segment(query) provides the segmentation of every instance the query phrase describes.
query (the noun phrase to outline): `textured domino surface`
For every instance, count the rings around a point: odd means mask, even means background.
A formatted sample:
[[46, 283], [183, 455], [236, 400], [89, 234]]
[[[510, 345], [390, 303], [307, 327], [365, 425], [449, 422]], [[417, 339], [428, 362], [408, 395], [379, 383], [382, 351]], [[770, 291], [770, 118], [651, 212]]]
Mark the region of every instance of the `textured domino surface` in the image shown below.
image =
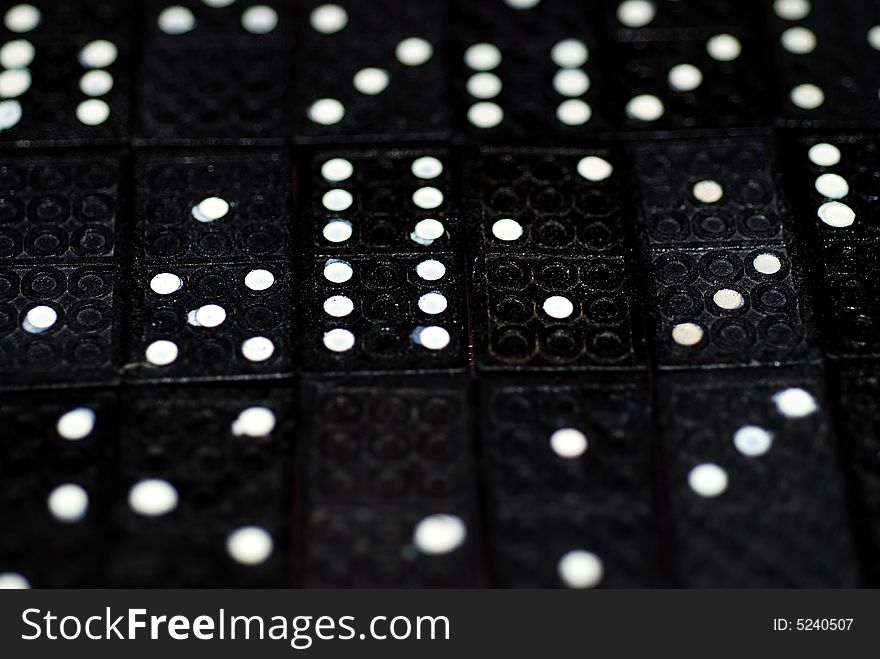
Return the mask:
[[773, 588], [879, 586], [880, 543], [880, 11], [877, 3], [822, 0], [422, 0], [130, 0], [0, 1], [0, 587]]

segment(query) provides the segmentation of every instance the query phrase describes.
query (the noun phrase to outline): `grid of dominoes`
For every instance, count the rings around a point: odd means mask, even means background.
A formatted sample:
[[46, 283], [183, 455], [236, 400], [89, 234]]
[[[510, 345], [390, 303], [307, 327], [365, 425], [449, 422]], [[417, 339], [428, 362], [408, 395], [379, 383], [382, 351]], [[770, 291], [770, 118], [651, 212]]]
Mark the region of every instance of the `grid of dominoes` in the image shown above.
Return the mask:
[[866, 558], [866, 580], [877, 585], [880, 435], [876, 424], [880, 342], [880, 95], [880, 18], [874, 4], [825, 0], [504, 0], [402, 3], [396, 0], [99, 0], [10, 2], [0, 2], [0, 424], [0, 505], [11, 513], [0, 544], [0, 585], [495, 585], [585, 588], [627, 586], [849, 586], [859, 584], [857, 552]]

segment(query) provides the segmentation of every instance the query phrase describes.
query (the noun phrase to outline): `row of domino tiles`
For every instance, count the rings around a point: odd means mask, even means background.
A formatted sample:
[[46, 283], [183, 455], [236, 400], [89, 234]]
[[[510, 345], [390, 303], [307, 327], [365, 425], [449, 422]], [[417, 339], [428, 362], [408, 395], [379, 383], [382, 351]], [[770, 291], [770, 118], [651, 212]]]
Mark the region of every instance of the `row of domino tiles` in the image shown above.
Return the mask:
[[[467, 530], [464, 521], [456, 515], [439, 512], [424, 516], [414, 527], [411, 547], [428, 557], [447, 554], [459, 548], [466, 540]], [[180, 503], [180, 493], [172, 482], [160, 478], [145, 478], [134, 483], [129, 490], [127, 500], [130, 510], [137, 515], [149, 518], [162, 518], [174, 512]], [[225, 541], [226, 552], [236, 562], [244, 566], [257, 566], [270, 558], [274, 550], [274, 539], [267, 529], [256, 525], [247, 525], [230, 530]], [[90, 503], [89, 492], [81, 485], [73, 481], [57, 485], [48, 493], [46, 501], [49, 512], [60, 523], [72, 525], [80, 523], [86, 519]], [[235, 436], [268, 441], [276, 428], [277, 420], [273, 409], [263, 406], [253, 406], [242, 409], [230, 424], [230, 432]], [[68, 442], [88, 442], [93, 433], [97, 418], [96, 412], [88, 407], [76, 407], [65, 412], [56, 421], [57, 436]], [[12, 572], [0, 572], [0, 589], [18, 589], [31, 588], [27, 576]]]
[[[427, 557], [448, 554], [459, 548], [467, 539], [466, 523], [457, 515], [440, 512], [425, 516], [413, 527], [412, 546]], [[179, 493], [173, 484], [164, 479], [148, 478], [137, 482], [129, 490], [128, 505], [135, 514], [148, 517], [162, 517], [174, 511], [179, 504]], [[600, 556], [586, 548], [576, 547], [565, 552], [557, 561], [557, 571], [561, 582], [569, 588], [593, 588], [601, 583], [604, 570]], [[265, 562], [273, 553], [274, 541], [269, 531], [258, 526], [246, 526], [231, 530], [226, 541], [226, 551], [238, 563], [248, 566]], [[72, 524], [82, 521], [88, 512], [89, 496], [85, 489], [77, 483], [63, 483], [48, 493], [47, 505], [51, 514], [60, 522]], [[694, 465], [687, 474], [687, 484], [694, 494], [702, 498], [715, 499], [723, 495], [729, 484], [729, 477], [722, 465], [707, 462]], [[229, 426], [233, 435], [267, 439], [276, 428], [275, 413], [269, 407], [255, 406], [242, 410]], [[799, 387], [790, 387], [776, 392], [772, 397], [776, 411], [785, 419], [799, 419], [818, 412], [817, 402], [809, 392]], [[548, 450], [564, 461], [580, 459], [588, 453], [589, 441], [583, 430], [572, 427], [563, 427], [552, 431], [547, 442]], [[730, 438], [738, 452], [751, 459], [756, 459], [773, 449], [774, 434], [758, 425], [746, 424], [736, 429]], [[96, 415], [91, 408], [79, 407], [66, 412], [57, 420], [57, 433], [64, 440], [75, 442], [87, 440], [95, 427]], [[0, 588], [29, 588], [26, 576], [9, 572], [0, 574]]]
[[[560, 68], [553, 80], [554, 90], [566, 98], [557, 108], [557, 120], [566, 125], [583, 125], [593, 116], [590, 106], [580, 98], [590, 88], [589, 78], [579, 67], [587, 61], [588, 53], [583, 43], [573, 38], [555, 44], [551, 57]], [[503, 108], [490, 100], [501, 92], [502, 81], [490, 71], [501, 62], [501, 52], [493, 44], [474, 44], [465, 54], [465, 62], [476, 72], [467, 81], [467, 92], [477, 100], [468, 111], [468, 121], [480, 128], [493, 128], [504, 120]], [[21, 120], [21, 105], [15, 99], [30, 88], [30, 74], [27, 68], [35, 53], [32, 44], [24, 40], [9, 41], [0, 81], [0, 130], [11, 128]], [[342, 31], [348, 24], [348, 13], [339, 5], [327, 4], [315, 8], [310, 14], [310, 25], [317, 33], [332, 34]], [[174, 5], [164, 9], [158, 16], [158, 26], [165, 34], [176, 35], [189, 33], [197, 27], [196, 17], [188, 7]], [[253, 34], [268, 34], [278, 26], [278, 12], [266, 5], [254, 5], [244, 10], [241, 17], [242, 28]], [[649, 25], [657, 12], [654, 3], [646, 0], [626, 0], [619, 5], [617, 17], [624, 26], [636, 28]], [[654, 94], [640, 94], [627, 101], [626, 115], [643, 123], [657, 121], [665, 111], [662, 101]], [[433, 56], [433, 46], [423, 38], [411, 37], [401, 41], [394, 50], [398, 60], [408, 66], [421, 66]], [[355, 89], [364, 95], [375, 96], [384, 91], [391, 81], [387, 70], [370, 66], [357, 71], [352, 79]], [[86, 96], [95, 97], [108, 93], [113, 85], [112, 76], [100, 69], [106, 67], [84, 61], [82, 52], [79, 60], [89, 68], [80, 81], [80, 89]], [[13, 32], [24, 33], [34, 30], [43, 18], [34, 5], [20, 4], [9, 9], [4, 18], [5, 26]], [[673, 65], [668, 74], [669, 87], [676, 92], [691, 92], [702, 84], [704, 74], [694, 65], [687, 62]], [[341, 122], [346, 112], [343, 103], [334, 97], [315, 100], [308, 110], [308, 117], [323, 126]], [[781, 37], [782, 46], [791, 53], [806, 54], [816, 49], [816, 35], [808, 28], [797, 26], [785, 30]], [[707, 53], [716, 60], [726, 62], [736, 59], [742, 50], [739, 41], [730, 34], [718, 34], [707, 40]], [[75, 116], [86, 125], [98, 125], [108, 120], [110, 109], [106, 102], [97, 98], [89, 98], [78, 105]], [[791, 101], [801, 109], [815, 109], [824, 103], [824, 91], [813, 83], [800, 83], [790, 91]], [[811, 4], [806, 0], [779, 0], [773, 5], [777, 15], [784, 20], [800, 20], [809, 14]], [[867, 33], [868, 43], [880, 50], [880, 26], [872, 26]], [[507, 4], [517, 9], [528, 9], [540, 4], [533, 0], [511, 0]], [[111, 43], [102, 41], [100, 47], [90, 44], [84, 48], [95, 54], [110, 52]], [[217, 8], [230, 6], [235, 0], [203, 0], [204, 4]]]

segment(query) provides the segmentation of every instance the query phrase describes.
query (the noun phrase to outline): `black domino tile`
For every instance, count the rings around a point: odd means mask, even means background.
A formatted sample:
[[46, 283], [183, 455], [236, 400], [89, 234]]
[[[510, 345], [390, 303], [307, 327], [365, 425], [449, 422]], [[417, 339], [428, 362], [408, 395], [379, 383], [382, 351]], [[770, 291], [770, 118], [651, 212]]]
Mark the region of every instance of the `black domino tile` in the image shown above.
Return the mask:
[[[785, 249], [770, 247], [752, 249], [655, 250], [652, 254], [654, 348], [661, 366], [687, 366], [697, 364], [749, 365], [816, 361], [819, 357], [811, 311], [800, 296], [798, 281], [791, 271], [791, 260]], [[756, 260], [767, 255], [776, 258], [781, 266], [778, 272], [768, 275], [756, 270]], [[676, 339], [676, 330], [684, 325], [697, 325], [700, 329], [700, 338], [694, 342]], [[728, 302], [724, 295], [733, 295], [737, 300]]]
[[[290, 551], [290, 512], [295, 504], [291, 480], [294, 439], [293, 389], [283, 386], [271, 388], [179, 388], [147, 389], [125, 396], [121, 409], [117, 466], [112, 477], [107, 538], [111, 548], [103, 576], [111, 587], [287, 587], [291, 582], [291, 567], [296, 560]], [[177, 505], [164, 515], [151, 516], [140, 513], [130, 506], [132, 487], [147, 479], [158, 479], [171, 484], [178, 495]], [[247, 527], [257, 527], [271, 535], [273, 554], [257, 566], [234, 561], [228, 549], [230, 534]], [[242, 423], [242, 412], [256, 408], [268, 410], [274, 421], [268, 434]]]
[[[651, 411], [644, 381], [635, 376], [613, 379], [558, 377], [552, 380], [491, 379], [481, 389], [481, 434], [483, 466], [486, 481], [489, 528], [490, 573], [498, 587], [563, 587], [558, 563], [570, 551], [588, 551], [599, 556], [604, 568], [603, 585], [610, 587], [646, 587], [660, 585], [668, 578], [663, 569], [655, 512], [653, 452], [655, 448], [651, 422]], [[556, 453], [551, 442], [555, 432], [563, 429], [577, 431], [586, 438], [586, 447], [579, 456]]]
[[[313, 154], [300, 169], [301, 190], [298, 206], [303, 219], [300, 225], [302, 247], [312, 253], [331, 254], [363, 253], [432, 254], [460, 250], [461, 232], [457, 186], [453, 179], [455, 162], [449, 149], [368, 149], [352, 151], [324, 151]], [[429, 178], [421, 178], [413, 172], [414, 163], [421, 158], [435, 158], [442, 166], [442, 172]], [[341, 181], [324, 178], [322, 168], [335, 161], [347, 162], [351, 173]], [[417, 232], [417, 224], [426, 219], [438, 220], [443, 226], [439, 235]], [[418, 205], [416, 194], [425, 189], [441, 193], [430, 205]], [[326, 225], [336, 220], [348, 223], [350, 231], [341, 234]], [[341, 193], [346, 198], [334, 200]], [[337, 179], [342, 174], [330, 175]]]
[[695, 148], [696, 142], [678, 141], [637, 147], [633, 153], [639, 198], [638, 220], [643, 262], [646, 266], [649, 285], [647, 294], [652, 300], [652, 349], [660, 367], [685, 367], [695, 365], [762, 365], [816, 362], [820, 357], [813, 305], [800, 255], [800, 243], [791, 239], [792, 213], [782, 191], [775, 145], [768, 139], [741, 138], [707, 143], [706, 148]]
[[802, 235], [808, 250], [825, 354], [834, 357], [852, 357], [876, 355], [878, 351], [876, 273], [880, 256], [878, 239], [878, 194], [877, 177], [880, 172], [877, 159], [878, 143], [875, 135], [850, 136], [812, 135], [791, 141], [786, 148], [787, 186], [803, 228]]
[[[801, 138], [788, 145], [786, 160], [789, 174], [790, 195], [806, 225], [804, 234], [826, 244], [847, 241], [871, 241], [880, 237], [880, 192], [878, 188], [880, 140], [875, 133], [844, 136], [816, 134]], [[826, 214], [827, 205], [836, 206], [841, 204], [849, 208], [853, 214], [838, 219], [832, 214]], [[832, 179], [833, 186], [829, 186], [828, 179]]]
[[[153, 266], [139, 270], [133, 282], [132, 304], [124, 377], [134, 380], [207, 380], [228, 377], [278, 377], [290, 374], [295, 366], [289, 336], [293, 315], [291, 274], [285, 264], [273, 261], [247, 264]], [[177, 350], [176, 360], [167, 364], [150, 358], [150, 350], [158, 342], [172, 342]], [[170, 275], [178, 278], [180, 288], [170, 293], [158, 293], [150, 286], [155, 278]], [[256, 270], [271, 273], [272, 283], [266, 290], [254, 290], [248, 286], [247, 276]], [[272, 349], [253, 352], [254, 346], [269, 340]]]
[[[195, 1], [173, 5], [189, 11], [192, 20], [181, 22], [189, 29], [163, 29], [163, 13], [173, 6], [161, 1], [150, 1], [143, 9], [142, 23], [148, 27], [140, 63], [136, 135], [140, 143], [149, 144], [225, 142], [230, 143], [281, 142], [289, 135], [287, 103], [287, 83], [291, 76], [292, 43], [289, 34], [290, 14], [284, 2], [238, 2], [226, 7], [210, 7]], [[276, 25], [266, 24], [266, 31], [246, 30], [248, 10], [269, 6], [276, 15]], [[180, 25], [181, 21], [168, 20], [173, 25]]]
[[[0, 470], [4, 484], [0, 499], [4, 512], [5, 531], [0, 542], [0, 573], [24, 574], [33, 587], [89, 587], [102, 582], [101, 573], [107, 548], [105, 535], [109, 477], [116, 446], [117, 395], [110, 391], [57, 392], [51, 396], [30, 393], [6, 395], [0, 407], [0, 417], [4, 430], [1, 444], [4, 456]], [[89, 502], [80, 519], [65, 521], [53, 515], [46, 504], [56, 488], [72, 485], [85, 490]], [[60, 420], [69, 413], [83, 414], [93, 422], [73, 427], [62, 435], [59, 429], [68, 427]]]
[[[43, 152], [28, 160], [18, 151], [5, 153], [2, 166], [4, 222], [0, 232], [4, 256], [0, 274], [0, 316], [4, 340], [0, 350], [4, 366], [3, 383], [15, 386], [37, 386], [41, 384], [103, 383], [117, 381], [125, 298], [122, 288], [123, 257], [126, 232], [123, 218], [127, 210], [127, 161], [120, 152], [53, 153]], [[49, 326], [33, 327], [27, 316], [35, 307], [54, 315]]]
[[[880, 18], [880, 7], [870, 2], [841, 5], [828, 2], [814, 2], [807, 5], [807, 16], [801, 11], [791, 13], [771, 11], [772, 3], [766, 3], [766, 23], [768, 27], [767, 55], [775, 59], [775, 91], [776, 117], [781, 124], [792, 127], [833, 125], [842, 126], [875, 125], [880, 102], [877, 91], [880, 80], [876, 67], [863, 63], [875, 61], [878, 50], [870, 45], [868, 31]], [[817, 98], [812, 90], [805, 97], [808, 102], [798, 101], [798, 89], [803, 94], [805, 85], [816, 87], [822, 92]], [[800, 29], [801, 34], [790, 32], [793, 28]], [[807, 29], [812, 36], [802, 34]]]
[[[628, 207], [623, 200], [624, 175], [618, 155], [606, 149], [581, 150], [515, 149], [497, 148], [471, 154], [468, 185], [469, 261], [472, 265], [471, 312], [475, 360], [479, 369], [494, 370], [591, 368], [604, 369], [633, 368], [644, 363], [641, 328], [626, 220]], [[554, 310], [555, 304], [570, 305], [570, 309]]]
[[[473, 236], [472, 244], [484, 251], [515, 253], [523, 251], [560, 255], [580, 253], [619, 255], [624, 253], [626, 239], [625, 222], [623, 162], [619, 155], [607, 149], [582, 150], [512, 149], [483, 149], [469, 162], [468, 191], [468, 220]], [[515, 219], [522, 229], [521, 235], [500, 238], [493, 230], [495, 223], [506, 218]], [[579, 165], [591, 178], [585, 178], [578, 170]]]
[[[644, 362], [633, 294], [624, 259], [603, 257], [530, 257], [492, 255], [477, 261], [474, 269], [475, 291], [473, 308], [476, 361], [480, 367], [490, 370], [589, 368], [608, 369], [633, 368]], [[564, 319], [549, 315], [546, 308], [549, 299], [565, 298], [571, 306], [570, 312]]]
[[[303, 142], [423, 140], [449, 138], [451, 131], [446, 41], [448, 4], [440, 0], [425, 0], [417, 4], [395, 2], [391, 0], [345, 0], [337, 4], [347, 14], [344, 26], [333, 32], [320, 31], [314, 27], [322, 22], [313, 14], [329, 4], [314, 0], [301, 2], [296, 29], [296, 76], [299, 91], [293, 103], [297, 140]], [[355, 75], [367, 68], [380, 69], [387, 74], [389, 84], [377, 93], [364, 93], [354, 86]], [[407, 63], [398, 58], [398, 46], [404, 39], [424, 40], [429, 47], [429, 58]], [[340, 114], [323, 119], [314, 110], [322, 99], [339, 103]]]
[[[478, 585], [478, 550], [481, 534], [475, 500], [475, 454], [471, 395], [466, 377], [407, 378], [382, 376], [357, 380], [309, 378], [303, 382], [302, 403], [304, 411], [298, 456], [303, 466], [304, 585], [315, 587], [462, 587]], [[450, 552], [433, 554], [416, 542], [416, 525], [433, 515], [452, 515], [464, 525], [466, 535]]]
[[[290, 160], [279, 150], [247, 152], [212, 152], [196, 151], [156, 151], [139, 157], [134, 168], [137, 179], [134, 269], [127, 285], [131, 304], [126, 346], [125, 377], [136, 380], [164, 380], [215, 379], [219, 377], [278, 377], [293, 372], [290, 331], [293, 325], [295, 284], [290, 270], [292, 221]], [[225, 214], [215, 219], [200, 215], [198, 208], [204, 199], [223, 199]], [[173, 344], [174, 359], [151, 359], [149, 350], [158, 342]], [[221, 315], [205, 324], [199, 321], [199, 310], [208, 306]], [[156, 276], [174, 279], [178, 285], [166, 289], [153, 284]], [[259, 274], [266, 280], [263, 285], [250, 284], [247, 278]], [[248, 354], [256, 341], [260, 354]]]
[[[657, 384], [661, 439], [666, 456], [668, 485], [673, 526], [678, 583], [687, 587], [846, 587], [858, 583], [849, 515], [845, 507], [843, 479], [840, 472], [831, 410], [821, 370], [758, 370], [664, 376]], [[704, 465], [720, 467], [726, 474], [727, 488], [708, 497], [693, 486], [694, 469]], [[751, 442], [736, 435], [745, 426], [771, 436], [771, 442]], [[794, 399], [788, 406], [782, 396], [794, 392]], [[704, 410], [714, 410], [708, 418]]]
[[[299, 270], [302, 284], [300, 304], [302, 310], [299, 341], [305, 369], [311, 372], [453, 370], [463, 371], [468, 364], [468, 333], [465, 326], [465, 285], [462, 275], [462, 229], [452, 169], [454, 161], [448, 150], [374, 150], [315, 153], [304, 165], [309, 173], [298, 206], [303, 221], [298, 229], [304, 254]], [[428, 204], [420, 199], [425, 193], [432, 196]], [[333, 275], [332, 268], [341, 268], [342, 274]], [[426, 163], [431, 164], [427, 172], [419, 168]]]
[[[639, 224], [643, 239], [651, 248], [664, 245], [710, 245], [714, 246], [774, 242], [782, 240], [785, 209], [778, 183], [779, 174], [775, 164], [775, 150], [769, 140], [756, 138], [740, 138], [709, 142], [672, 141], [638, 144], [633, 155], [640, 210]], [[695, 185], [707, 181], [717, 183], [721, 189], [721, 198], [708, 202], [697, 199]]]
[[[323, 256], [316, 258], [305, 285], [310, 294], [302, 301], [301, 352], [309, 369], [317, 371], [463, 370], [467, 362], [468, 335], [464, 323], [464, 284], [456, 271], [461, 265], [456, 257], [442, 256], [429, 260], [444, 264], [447, 273], [440, 280], [428, 281], [419, 275], [418, 266], [428, 260], [420, 256], [346, 256], [342, 259]], [[351, 332], [354, 338], [354, 347], [343, 352], [328, 350], [325, 340], [327, 333], [339, 329]], [[441, 327], [450, 335], [445, 347], [430, 348], [418, 338], [428, 327]], [[353, 278], [341, 284], [326, 280], [325, 271], [332, 263], [344, 263], [351, 268]], [[340, 311], [328, 312], [335, 305], [344, 305]], [[432, 299], [439, 301], [439, 306], [432, 306]], [[338, 317], [350, 308], [350, 312]]]
[[[753, 41], [739, 29], [735, 34], [722, 33], [680, 40], [637, 40], [619, 44], [617, 52], [621, 106], [615, 108], [616, 115], [622, 117], [624, 130], [654, 130], [725, 129], [763, 125], [769, 121], [770, 113], [766, 100], [766, 79], [759, 75], [760, 56]], [[656, 119], [645, 119], [636, 112], [632, 103], [642, 95], [650, 95], [660, 100], [663, 106], [662, 115]], [[739, 55], [711, 55], [717, 39], [737, 39]], [[699, 74], [689, 67], [695, 67]]]
[[[286, 259], [291, 253], [289, 242], [293, 223], [291, 216], [291, 172], [286, 153], [278, 151], [205, 151], [144, 152], [135, 164], [137, 226], [135, 240], [139, 262], [146, 264], [173, 263], [258, 262], [263, 260]], [[197, 221], [192, 210], [203, 200], [212, 197], [221, 198], [229, 204], [228, 213], [216, 221]]]
[[[458, 131], [471, 135], [477, 143], [515, 140], [527, 143], [561, 143], [582, 142], [585, 136], [608, 130], [616, 123], [610, 99], [611, 83], [607, 74], [614, 59], [596, 26], [594, 6], [557, 0], [546, 0], [526, 9], [512, 7], [501, 1], [485, 3], [454, 2], [455, 51], [454, 87], [459, 99], [459, 112], [454, 119]], [[556, 45], [573, 43], [584, 52], [562, 68], [554, 55]], [[500, 55], [500, 61], [482, 64], [469, 61], [471, 53], [487, 45]], [[570, 69], [562, 75], [578, 77], [568, 85], [555, 77], [564, 69]]]
[[[13, 32], [4, 24], [0, 29], [2, 43], [26, 39], [34, 48], [33, 60], [24, 71], [29, 74], [30, 82], [22, 93], [12, 95], [3, 102], [4, 129], [0, 134], [0, 143], [11, 146], [123, 144], [127, 142], [131, 134], [132, 99], [135, 89], [133, 71], [136, 56], [132, 47], [131, 2], [115, 2], [35, 3], [41, 18], [35, 29], [22, 33]], [[118, 50], [114, 59], [101, 69], [112, 76], [112, 87], [96, 96], [87, 95], [81, 86], [82, 77], [91, 70], [81, 59], [82, 48], [96, 41], [110, 41]], [[103, 106], [95, 114], [88, 111], [89, 104]], [[2, 9], [4, 13], [18, 3], [5, 2]]]

